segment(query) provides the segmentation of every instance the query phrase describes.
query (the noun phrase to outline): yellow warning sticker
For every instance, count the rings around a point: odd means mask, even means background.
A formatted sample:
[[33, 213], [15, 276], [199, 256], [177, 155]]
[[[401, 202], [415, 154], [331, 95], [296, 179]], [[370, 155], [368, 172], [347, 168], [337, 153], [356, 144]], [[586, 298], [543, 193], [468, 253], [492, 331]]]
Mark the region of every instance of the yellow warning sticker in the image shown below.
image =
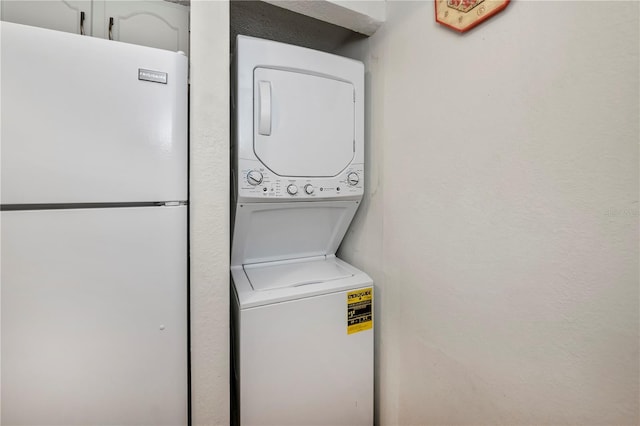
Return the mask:
[[347, 293], [347, 332], [349, 335], [366, 330], [372, 329], [373, 323], [373, 288], [364, 288]]

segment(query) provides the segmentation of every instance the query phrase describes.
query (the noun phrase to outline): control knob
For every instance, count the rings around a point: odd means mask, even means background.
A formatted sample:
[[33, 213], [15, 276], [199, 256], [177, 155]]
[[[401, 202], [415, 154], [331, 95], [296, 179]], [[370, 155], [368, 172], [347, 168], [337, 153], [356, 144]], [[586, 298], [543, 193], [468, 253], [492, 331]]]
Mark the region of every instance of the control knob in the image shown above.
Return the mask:
[[358, 184], [359, 182], [359, 176], [358, 174], [354, 172], [350, 172], [347, 176], [347, 183], [352, 186], [354, 186]]
[[247, 175], [247, 179], [248, 183], [254, 186], [261, 184], [263, 180], [263, 177], [262, 173], [256, 170], [251, 170]]
[[297, 194], [298, 190], [297, 186], [295, 184], [291, 184], [287, 186], [287, 191], [290, 195], [294, 195]]
[[309, 195], [313, 194], [314, 190], [314, 189], [313, 185], [310, 184], [306, 184], [304, 187], [305, 192]]

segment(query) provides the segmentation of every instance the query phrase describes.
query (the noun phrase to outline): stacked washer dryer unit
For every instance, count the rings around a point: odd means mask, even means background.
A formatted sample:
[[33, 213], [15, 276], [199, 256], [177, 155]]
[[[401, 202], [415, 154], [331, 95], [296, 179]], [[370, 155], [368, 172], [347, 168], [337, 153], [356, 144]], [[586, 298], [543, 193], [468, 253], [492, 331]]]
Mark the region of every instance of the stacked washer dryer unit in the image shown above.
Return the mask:
[[234, 186], [235, 206], [231, 261], [233, 328], [233, 361], [236, 404], [235, 413], [241, 425], [372, 425], [373, 419], [373, 283], [365, 273], [335, 257], [335, 253], [355, 213], [363, 194], [364, 152], [364, 68], [361, 62], [313, 50], [239, 35], [236, 49]]

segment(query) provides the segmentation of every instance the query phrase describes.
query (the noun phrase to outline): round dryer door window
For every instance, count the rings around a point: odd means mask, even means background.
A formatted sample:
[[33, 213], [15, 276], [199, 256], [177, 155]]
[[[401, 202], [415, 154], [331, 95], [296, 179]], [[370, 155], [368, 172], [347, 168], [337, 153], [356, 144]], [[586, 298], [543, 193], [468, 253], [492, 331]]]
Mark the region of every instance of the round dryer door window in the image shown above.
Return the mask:
[[354, 140], [355, 118], [354, 88], [351, 83], [324, 77], [297, 72], [263, 68], [255, 68], [254, 73], [254, 153], [267, 168], [280, 176], [303, 177], [330, 177], [338, 175], [350, 164], [354, 157]]

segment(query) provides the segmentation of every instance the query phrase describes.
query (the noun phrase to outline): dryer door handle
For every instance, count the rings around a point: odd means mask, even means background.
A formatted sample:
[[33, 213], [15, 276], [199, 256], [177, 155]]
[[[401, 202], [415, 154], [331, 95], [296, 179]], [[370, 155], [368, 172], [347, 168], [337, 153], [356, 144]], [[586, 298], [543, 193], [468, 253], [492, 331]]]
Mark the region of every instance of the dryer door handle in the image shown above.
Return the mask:
[[258, 120], [259, 134], [267, 136], [271, 136], [271, 108], [272, 104], [271, 97], [271, 85], [269, 81], [259, 81], [258, 84], [259, 88], [258, 115]]

